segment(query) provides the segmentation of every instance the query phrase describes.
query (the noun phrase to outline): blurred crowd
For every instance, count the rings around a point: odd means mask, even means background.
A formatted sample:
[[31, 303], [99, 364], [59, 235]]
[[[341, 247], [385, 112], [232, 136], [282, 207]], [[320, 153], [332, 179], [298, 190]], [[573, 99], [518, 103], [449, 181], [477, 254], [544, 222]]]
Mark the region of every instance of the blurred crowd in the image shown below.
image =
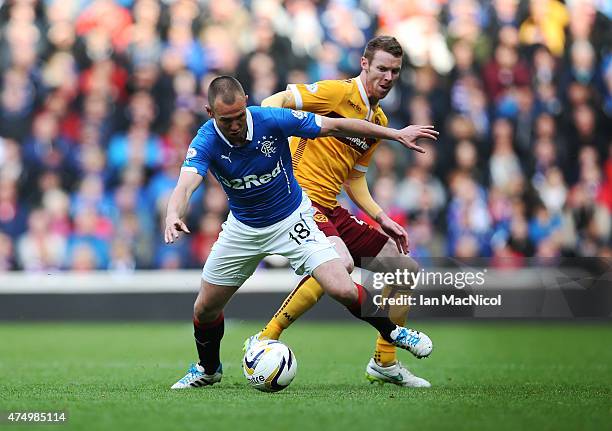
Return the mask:
[[[409, 231], [411, 253], [415, 256], [492, 256], [500, 265], [521, 264], [523, 257], [611, 256], [612, 171], [612, 2], [603, 0], [211, 0], [0, 0], [0, 270], [24, 269], [29, 271], [158, 268], [201, 268], [227, 214], [227, 200], [220, 186], [211, 177], [192, 199], [188, 222], [193, 234], [169, 247], [161, 235], [166, 203], [193, 134], [207, 117], [203, 109], [208, 84], [219, 72], [235, 75], [243, 84], [253, 105], [290, 83], [353, 77], [359, 73], [359, 60], [366, 41], [377, 33], [396, 36], [406, 50], [401, 78], [382, 104], [392, 126], [433, 123], [442, 135], [436, 144], [426, 143], [427, 155], [415, 155], [387, 142], [380, 145], [367, 176], [374, 199]], [[340, 202], [359, 212], [345, 196]]]

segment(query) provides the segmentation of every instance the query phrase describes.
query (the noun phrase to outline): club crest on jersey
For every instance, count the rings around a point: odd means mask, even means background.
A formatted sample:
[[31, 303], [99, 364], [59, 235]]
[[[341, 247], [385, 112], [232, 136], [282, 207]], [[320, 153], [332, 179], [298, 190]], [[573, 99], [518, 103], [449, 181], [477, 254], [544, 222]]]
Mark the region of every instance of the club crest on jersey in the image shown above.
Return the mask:
[[323, 223], [329, 222], [328, 221], [328, 217], [323, 214], [319, 212], [316, 212], [313, 218], [316, 222]]
[[272, 154], [276, 153], [276, 147], [272, 145], [274, 144], [276, 140], [275, 139], [271, 141], [269, 140], [265, 140], [268, 138], [265, 136], [263, 137], [264, 141], [263, 142], [259, 142], [257, 143], [261, 145], [260, 151], [264, 154], [265, 157], [270, 157], [273, 155]]
[[300, 120], [304, 119], [307, 115], [307, 113], [303, 111], [301, 111], [291, 110], [293, 116]]
[[318, 89], [318, 85], [317, 83], [314, 83], [307, 85], [306, 88], [310, 93], [316, 93]]

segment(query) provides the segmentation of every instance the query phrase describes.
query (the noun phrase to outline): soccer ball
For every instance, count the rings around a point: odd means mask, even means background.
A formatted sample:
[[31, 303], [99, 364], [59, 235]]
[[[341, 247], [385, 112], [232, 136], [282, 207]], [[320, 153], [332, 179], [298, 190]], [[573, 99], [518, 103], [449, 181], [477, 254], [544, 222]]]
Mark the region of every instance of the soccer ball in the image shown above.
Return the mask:
[[265, 392], [277, 392], [287, 387], [293, 380], [297, 372], [297, 361], [294, 354], [286, 345], [279, 341], [275, 340], [264, 340], [256, 343], [248, 349], [243, 358], [243, 371], [245, 376], [253, 388]]

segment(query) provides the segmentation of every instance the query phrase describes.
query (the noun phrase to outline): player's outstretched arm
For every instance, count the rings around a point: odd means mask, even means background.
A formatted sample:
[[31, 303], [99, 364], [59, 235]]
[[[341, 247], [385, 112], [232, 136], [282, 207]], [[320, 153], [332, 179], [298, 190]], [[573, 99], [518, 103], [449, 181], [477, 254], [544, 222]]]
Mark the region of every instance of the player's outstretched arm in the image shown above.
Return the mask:
[[261, 102], [261, 107], [274, 107], [283, 108], [296, 109], [296, 102], [292, 92], [288, 90], [286, 90], [274, 94], [268, 97]]
[[439, 132], [434, 129], [434, 126], [411, 125], [399, 130], [378, 125], [363, 120], [340, 118], [336, 118], [322, 117], [322, 126], [319, 136], [369, 137], [369, 138], [393, 140], [400, 142], [406, 148], [420, 152], [425, 154], [425, 150], [416, 143], [416, 139], [423, 138], [437, 140]]
[[185, 215], [190, 197], [203, 180], [202, 176], [196, 173], [182, 169], [177, 184], [172, 192], [168, 202], [165, 224], [164, 238], [166, 243], [173, 243], [179, 236], [178, 232], [191, 233], [182, 219]]

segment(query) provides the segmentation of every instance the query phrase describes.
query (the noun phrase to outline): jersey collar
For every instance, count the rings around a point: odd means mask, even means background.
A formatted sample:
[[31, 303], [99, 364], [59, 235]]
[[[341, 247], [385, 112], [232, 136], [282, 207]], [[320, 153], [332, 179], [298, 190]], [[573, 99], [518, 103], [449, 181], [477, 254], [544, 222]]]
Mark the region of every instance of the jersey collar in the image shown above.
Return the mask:
[[359, 76], [353, 79], [356, 81], [362, 100], [368, 110], [367, 113], [366, 120], [371, 121], [373, 115], [373, 111], [370, 105], [366, 90]]
[[[247, 132], [246, 141], [253, 141], [253, 122], [252, 115], [247, 107], [246, 111], [247, 123]], [[215, 129], [217, 133], [226, 144], [234, 149], [235, 146], [231, 144], [219, 129], [215, 119], [213, 119], [213, 124]]]

